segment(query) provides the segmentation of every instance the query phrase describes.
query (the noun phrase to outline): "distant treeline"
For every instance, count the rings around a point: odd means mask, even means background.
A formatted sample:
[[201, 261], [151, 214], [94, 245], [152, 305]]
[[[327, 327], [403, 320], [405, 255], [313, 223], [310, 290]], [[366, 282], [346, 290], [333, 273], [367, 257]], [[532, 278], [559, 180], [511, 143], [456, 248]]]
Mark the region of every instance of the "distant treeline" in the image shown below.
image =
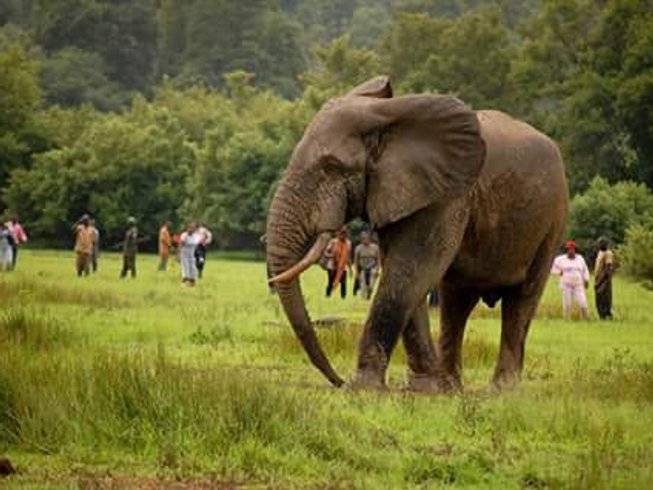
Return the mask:
[[213, 229], [219, 246], [230, 248], [257, 247], [271, 193], [306, 123], [325, 100], [380, 72], [391, 76], [397, 93], [433, 91], [455, 94], [476, 108], [498, 108], [528, 121], [556, 139], [564, 152], [572, 194], [583, 193], [597, 174], [611, 185], [627, 179], [653, 187], [653, 0], [498, 0], [491, 2], [456, 0], [137, 0], [5, 0], [0, 3], [0, 209], [18, 213], [32, 234], [57, 245], [68, 237], [71, 223], [85, 211], [95, 215], [107, 240], [117, 239], [127, 216], [134, 215], [150, 234], [167, 217], [177, 224], [193, 219], [204, 221]]

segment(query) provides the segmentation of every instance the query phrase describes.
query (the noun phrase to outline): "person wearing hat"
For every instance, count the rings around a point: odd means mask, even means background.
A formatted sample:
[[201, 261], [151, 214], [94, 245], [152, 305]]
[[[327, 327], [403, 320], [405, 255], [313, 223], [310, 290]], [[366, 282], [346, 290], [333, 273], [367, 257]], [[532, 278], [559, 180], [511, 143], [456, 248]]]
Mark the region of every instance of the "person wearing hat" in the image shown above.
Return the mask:
[[90, 271], [90, 262], [92, 253], [95, 246], [96, 237], [94, 228], [90, 224], [90, 218], [88, 214], [84, 214], [73, 226], [73, 230], [75, 238], [75, 244], [74, 249], [76, 256], [76, 271], [79, 278], [83, 275], [88, 276]]
[[127, 220], [128, 227], [125, 233], [123, 243], [123, 267], [119, 278], [125, 278], [128, 272], [131, 272], [131, 277], [136, 278], [136, 256], [138, 249], [138, 230], [136, 224], [136, 219], [130, 216]]
[[589, 285], [589, 271], [586, 263], [582, 255], [576, 253], [577, 246], [573, 240], [568, 240], [565, 245], [566, 253], [558, 256], [554, 260], [551, 273], [560, 276], [560, 286], [562, 290], [562, 296], [563, 315], [565, 319], [569, 319], [574, 301], [578, 305], [583, 319], [588, 320], [588, 308], [585, 290]]
[[613, 252], [609, 248], [609, 243], [607, 239], [603, 237], [597, 241], [598, 253], [595, 261], [594, 276], [595, 302], [597, 311], [600, 319], [612, 319], [612, 279], [616, 266]]

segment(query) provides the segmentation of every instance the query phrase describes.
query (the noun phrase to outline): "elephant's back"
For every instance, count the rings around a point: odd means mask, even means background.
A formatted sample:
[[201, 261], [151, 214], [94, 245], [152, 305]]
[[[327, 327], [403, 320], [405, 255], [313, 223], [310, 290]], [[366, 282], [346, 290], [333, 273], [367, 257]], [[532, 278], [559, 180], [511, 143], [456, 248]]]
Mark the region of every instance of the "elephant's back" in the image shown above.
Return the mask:
[[481, 185], [496, 187], [498, 181], [506, 181], [510, 187], [521, 184], [540, 190], [534, 194], [541, 194], [543, 200], [566, 200], [568, 194], [564, 168], [560, 152], [555, 142], [547, 136], [528, 124], [500, 111], [493, 110], [477, 111], [482, 135], [486, 145], [486, 156], [484, 168], [479, 178]]
[[529, 125], [499, 111], [479, 111], [477, 115], [481, 126], [481, 134], [486, 144], [486, 160], [478, 181], [470, 196], [471, 215], [463, 246], [454, 266], [464, 275], [472, 277], [481, 282], [498, 280], [503, 285], [515, 284], [524, 279], [536, 251], [545, 238], [560, 235], [564, 229], [567, 216], [568, 193], [563, 164], [557, 145], [549, 138]]
[[482, 137], [486, 143], [486, 161], [490, 163], [488, 170], [502, 171], [506, 166], [511, 168], [536, 165], [545, 166], [551, 170], [564, 172], [561, 156], [556, 143], [546, 135], [528, 124], [500, 111], [492, 110], [477, 111]]

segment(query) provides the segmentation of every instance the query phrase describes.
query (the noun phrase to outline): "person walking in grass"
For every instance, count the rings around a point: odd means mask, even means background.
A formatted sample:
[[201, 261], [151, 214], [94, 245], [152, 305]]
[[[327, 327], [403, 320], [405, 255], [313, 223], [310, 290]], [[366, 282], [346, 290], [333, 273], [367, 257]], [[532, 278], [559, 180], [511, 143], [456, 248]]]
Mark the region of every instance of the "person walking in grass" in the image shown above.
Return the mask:
[[6, 223], [6, 227], [11, 234], [13, 239], [12, 250], [12, 270], [15, 269], [17, 261], [18, 253], [18, 247], [29, 240], [23, 227], [19, 222], [18, 216], [14, 216]]
[[85, 214], [73, 225], [73, 229], [75, 237], [75, 244], [74, 249], [76, 257], [76, 271], [78, 277], [84, 276], [88, 276], [90, 271], [90, 262], [95, 242], [95, 235], [94, 230], [90, 225], [90, 220], [89, 215]]
[[138, 235], [138, 229], [136, 225], [136, 220], [134, 217], [130, 217], [126, 220], [128, 226], [124, 236], [123, 244], [123, 266], [121, 271], [120, 278], [125, 278], [130, 271], [132, 279], [136, 277], [136, 254], [137, 256], [139, 238]]
[[95, 219], [91, 219], [90, 224], [94, 237], [94, 242], [90, 260], [91, 264], [91, 269], [93, 273], [96, 273], [98, 269], [98, 263], [100, 251], [100, 234], [97, 228]]
[[195, 255], [196, 261], [196, 265], [198, 272], [198, 278], [202, 278], [204, 268], [206, 261], [206, 257], [207, 247], [212, 241], [213, 236], [209, 229], [204, 225], [204, 224], [200, 224], [196, 232], [199, 237], [199, 242], [196, 248]]
[[378, 245], [372, 242], [368, 231], [361, 233], [361, 243], [355, 249], [354, 256], [355, 278], [359, 285], [361, 296], [365, 299], [369, 300], [371, 296], [378, 273], [380, 265], [380, 251]]
[[581, 317], [586, 320], [588, 319], [588, 306], [585, 291], [589, 284], [589, 271], [585, 261], [582, 255], [576, 253], [577, 245], [572, 239], [565, 243], [566, 253], [558, 256], [554, 260], [551, 273], [560, 276], [560, 286], [562, 290], [562, 297], [563, 315], [565, 319], [569, 319], [571, 314], [573, 303], [576, 303], [580, 309]]
[[347, 271], [351, 272], [350, 256], [351, 252], [351, 243], [348, 237], [347, 230], [343, 227], [338, 232], [336, 238], [332, 239], [328, 245], [326, 251], [326, 266], [328, 277], [328, 281], [326, 291], [326, 296], [330, 297], [334, 288], [340, 285], [340, 292], [341, 298], [345, 299], [347, 292]]
[[167, 271], [167, 265], [172, 244], [172, 239], [169, 228], [170, 226], [170, 221], [165, 221], [159, 230], [158, 249], [160, 260], [158, 270], [161, 271]]
[[615, 258], [613, 253], [609, 248], [609, 243], [607, 239], [602, 237], [598, 241], [598, 253], [595, 264], [594, 273], [594, 283], [596, 308], [600, 319], [612, 319], [612, 278], [616, 268]]
[[198, 272], [195, 253], [196, 253], [196, 249], [202, 238], [197, 232], [197, 227], [196, 223], [191, 223], [181, 235], [179, 239], [180, 251], [180, 259], [182, 275], [182, 285], [190, 287], [194, 286], [198, 277]]
[[11, 271], [13, 268], [13, 251], [14, 239], [12, 233], [4, 222], [0, 222], [0, 271]]

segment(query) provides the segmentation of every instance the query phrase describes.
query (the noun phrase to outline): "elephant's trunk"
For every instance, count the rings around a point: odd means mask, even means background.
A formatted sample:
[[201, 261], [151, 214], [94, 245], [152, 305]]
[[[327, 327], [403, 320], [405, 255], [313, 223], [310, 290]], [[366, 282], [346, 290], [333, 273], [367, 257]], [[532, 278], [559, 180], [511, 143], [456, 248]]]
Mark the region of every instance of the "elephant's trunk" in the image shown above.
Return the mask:
[[334, 386], [341, 386], [345, 382], [335, 372], [321, 347], [306, 308], [299, 281], [298, 275], [319, 257], [326, 245], [325, 234], [321, 234], [309, 250], [312, 238], [305, 228], [301, 202], [303, 200], [295, 195], [282, 183], [273, 200], [269, 214], [267, 228], [267, 257], [268, 267], [275, 283], [278, 294], [286, 315], [295, 333], [311, 361], [326, 377]]

